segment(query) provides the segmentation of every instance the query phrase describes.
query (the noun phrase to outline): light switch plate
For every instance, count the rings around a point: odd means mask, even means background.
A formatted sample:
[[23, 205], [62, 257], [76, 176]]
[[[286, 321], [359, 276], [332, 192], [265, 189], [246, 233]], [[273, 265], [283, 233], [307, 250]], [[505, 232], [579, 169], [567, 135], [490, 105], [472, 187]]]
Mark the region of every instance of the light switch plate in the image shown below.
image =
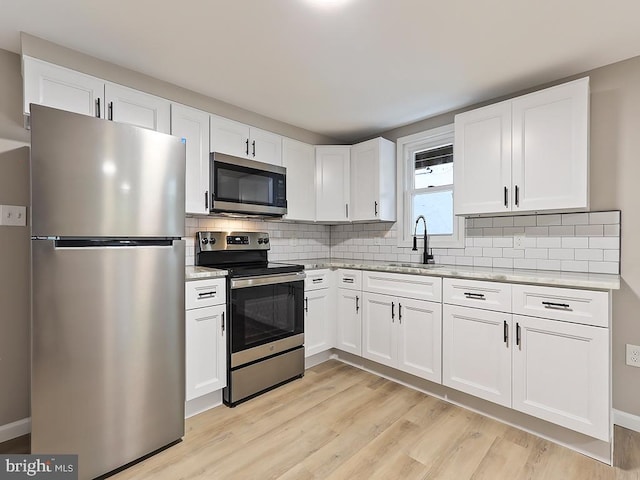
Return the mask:
[[5, 226], [26, 226], [26, 206], [0, 205], [0, 225]]

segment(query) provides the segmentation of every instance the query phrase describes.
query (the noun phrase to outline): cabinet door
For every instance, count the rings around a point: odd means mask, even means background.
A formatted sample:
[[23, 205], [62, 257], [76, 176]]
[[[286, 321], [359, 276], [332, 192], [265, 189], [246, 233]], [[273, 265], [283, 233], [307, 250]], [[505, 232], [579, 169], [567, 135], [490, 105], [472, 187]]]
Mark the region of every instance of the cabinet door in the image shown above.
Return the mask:
[[513, 101], [513, 184], [518, 190], [518, 201], [513, 210], [572, 209], [588, 209], [588, 183], [589, 78], [585, 78], [520, 97]]
[[116, 84], [107, 83], [105, 86], [105, 98], [107, 103], [108, 117], [111, 120], [146, 128], [164, 133], [170, 133], [170, 101]]
[[280, 135], [253, 127], [250, 127], [250, 144], [249, 159], [280, 166], [282, 165], [282, 138]]
[[398, 369], [440, 384], [442, 377], [441, 347], [442, 343], [442, 305], [438, 303], [404, 298], [398, 298], [398, 307], [399, 340], [398, 351]]
[[511, 187], [511, 102], [508, 101], [460, 114], [455, 117], [454, 170], [454, 211], [455, 215], [506, 212], [511, 210], [513, 194]]
[[329, 295], [330, 289], [321, 289], [319, 290], [309, 291], [305, 292], [305, 356], [308, 357], [332, 348], [334, 343], [334, 315], [332, 315]]
[[290, 220], [315, 221], [316, 215], [315, 182], [315, 150], [313, 146], [284, 137], [282, 155], [283, 165], [287, 170], [287, 214], [285, 218]]
[[209, 307], [201, 308], [186, 311], [186, 401], [220, 389], [226, 386], [226, 331], [225, 316], [226, 304]]
[[508, 334], [511, 334], [511, 318], [510, 314], [457, 306], [444, 305], [442, 326], [443, 334], [443, 384], [478, 397], [509, 407], [511, 406], [511, 340], [509, 336], [505, 343], [505, 324]]
[[363, 336], [362, 355], [366, 358], [391, 367], [397, 367], [397, 330], [396, 326], [398, 306], [396, 298], [391, 296], [363, 292]]
[[350, 189], [350, 203], [352, 211], [349, 216], [352, 221], [381, 220], [386, 221], [396, 221], [396, 178], [395, 143], [379, 137], [374, 139], [351, 146]]
[[249, 134], [250, 126], [214, 115], [210, 115], [210, 143], [211, 151], [232, 155], [245, 158], [249, 158], [250, 147]]
[[514, 323], [520, 330], [520, 345], [514, 345], [513, 362], [513, 408], [528, 414], [605, 441], [610, 441], [609, 396], [609, 330], [605, 328], [581, 325], [567, 322], [514, 315]]
[[316, 217], [318, 221], [346, 221], [350, 220], [349, 209], [350, 146], [316, 146]]
[[104, 97], [104, 81], [81, 73], [24, 56], [23, 61], [24, 101], [24, 114], [30, 114], [30, 102], [80, 114], [105, 118]]
[[208, 214], [209, 166], [209, 114], [205, 112], [177, 104], [173, 104], [171, 108], [171, 134], [186, 139], [186, 168], [185, 203], [186, 213]]
[[337, 335], [336, 342], [336, 348], [355, 355], [362, 356], [362, 294], [358, 291], [340, 288], [338, 291], [337, 308], [338, 310], [336, 331]]

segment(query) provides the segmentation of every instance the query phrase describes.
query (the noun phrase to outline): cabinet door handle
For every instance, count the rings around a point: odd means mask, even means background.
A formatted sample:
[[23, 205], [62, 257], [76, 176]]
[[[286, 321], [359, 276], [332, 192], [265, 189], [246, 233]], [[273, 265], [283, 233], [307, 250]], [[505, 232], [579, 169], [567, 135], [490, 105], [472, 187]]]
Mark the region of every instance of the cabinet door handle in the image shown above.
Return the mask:
[[402, 322], [402, 307], [400, 302], [398, 305], [398, 314], [399, 324], [403, 323]]
[[544, 302], [540, 302], [545, 306], [545, 308], [551, 309], [570, 310], [570, 305], [568, 304], [543, 301]]
[[209, 211], [209, 204], [208, 200], [209, 196], [208, 190], [206, 191], [205, 192], [205, 210]]
[[225, 329], [225, 312], [222, 312], [221, 319], [221, 334], [224, 335]]
[[216, 291], [208, 291], [206, 292], [202, 292], [198, 293], [198, 297], [201, 298], [210, 298], [215, 296], [216, 295]]
[[395, 303], [393, 302], [391, 303], [392, 309], [392, 323], [394, 323], [395, 315]]
[[312, 281], [313, 284], [322, 283], [323, 279], [324, 278], [316, 278], [312, 279]]
[[101, 105], [100, 98], [97, 98], [96, 101], [96, 116], [97, 118], [101, 118]]
[[348, 220], [349, 217], [349, 213], [348, 204], [345, 204], [345, 215]]
[[508, 189], [505, 185], [504, 190], [504, 204], [505, 208], [508, 208]]
[[503, 339], [505, 344], [508, 343], [508, 325], [505, 319], [503, 329]]
[[352, 284], [354, 283], [354, 279], [349, 277], [345, 277], [342, 279], [343, 283], [347, 283]]
[[254, 158], [256, 155], [256, 143], [254, 139], [252, 142], [252, 154]]
[[356, 313], [358, 313], [359, 309], [359, 297], [357, 296], [355, 297], [356, 303], [355, 301], [356, 305]]
[[516, 344], [517, 346], [521, 346], [521, 331], [519, 323], [516, 323]]
[[305, 312], [309, 313], [308, 312], [308, 297], [305, 297]]
[[113, 120], [113, 102], [109, 102], [108, 107], [108, 120]]
[[515, 205], [518, 206], [519, 206], [519, 186], [517, 185], [515, 185]]
[[378, 216], [378, 202], [376, 201], [374, 201], [374, 215], [377, 216]]
[[247, 139], [245, 143], [246, 143], [246, 154], [248, 157], [249, 153], [249, 139]]
[[467, 299], [474, 299], [481, 300], [485, 300], [485, 295], [483, 294], [468, 292], [464, 292], [464, 296], [465, 295]]

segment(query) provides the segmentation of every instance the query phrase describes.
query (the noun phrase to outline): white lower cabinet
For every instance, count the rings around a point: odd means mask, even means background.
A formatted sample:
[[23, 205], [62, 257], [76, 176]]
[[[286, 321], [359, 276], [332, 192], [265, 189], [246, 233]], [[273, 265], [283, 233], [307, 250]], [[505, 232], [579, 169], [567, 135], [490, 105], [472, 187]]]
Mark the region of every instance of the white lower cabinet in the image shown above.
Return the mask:
[[304, 324], [305, 338], [305, 356], [308, 357], [327, 350], [334, 347], [335, 341], [335, 303], [331, 286], [331, 272], [327, 270], [318, 270], [308, 273], [305, 282], [304, 310], [305, 314]]
[[519, 345], [513, 346], [513, 408], [517, 410], [605, 441], [610, 441], [609, 394], [609, 331], [605, 328], [546, 319], [514, 315], [513, 322], [519, 334]]
[[512, 314], [446, 304], [443, 307], [443, 384], [472, 395], [509, 407], [511, 406], [511, 349], [509, 335], [511, 331]]
[[338, 312], [336, 330], [336, 348], [355, 355], [362, 356], [362, 295], [359, 291], [341, 288], [337, 288], [337, 308]]
[[225, 315], [226, 311], [225, 278], [222, 279], [193, 281], [185, 283], [185, 291], [187, 307], [185, 321], [186, 399], [187, 401], [226, 387], [226, 341], [227, 327]]
[[398, 297], [368, 292], [363, 292], [363, 337], [362, 356], [371, 360], [435, 382], [441, 383], [441, 307], [440, 303]]

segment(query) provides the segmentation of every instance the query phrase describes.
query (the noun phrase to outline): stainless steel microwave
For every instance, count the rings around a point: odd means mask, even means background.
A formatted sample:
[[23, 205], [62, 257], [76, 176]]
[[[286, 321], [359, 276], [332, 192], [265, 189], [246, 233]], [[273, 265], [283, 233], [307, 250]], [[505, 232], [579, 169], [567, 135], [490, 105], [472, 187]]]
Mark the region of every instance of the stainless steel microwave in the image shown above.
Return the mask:
[[286, 186], [286, 168], [220, 153], [214, 152], [210, 154], [210, 184], [211, 200], [209, 209], [211, 213], [223, 213], [274, 216], [282, 216], [287, 213]]

